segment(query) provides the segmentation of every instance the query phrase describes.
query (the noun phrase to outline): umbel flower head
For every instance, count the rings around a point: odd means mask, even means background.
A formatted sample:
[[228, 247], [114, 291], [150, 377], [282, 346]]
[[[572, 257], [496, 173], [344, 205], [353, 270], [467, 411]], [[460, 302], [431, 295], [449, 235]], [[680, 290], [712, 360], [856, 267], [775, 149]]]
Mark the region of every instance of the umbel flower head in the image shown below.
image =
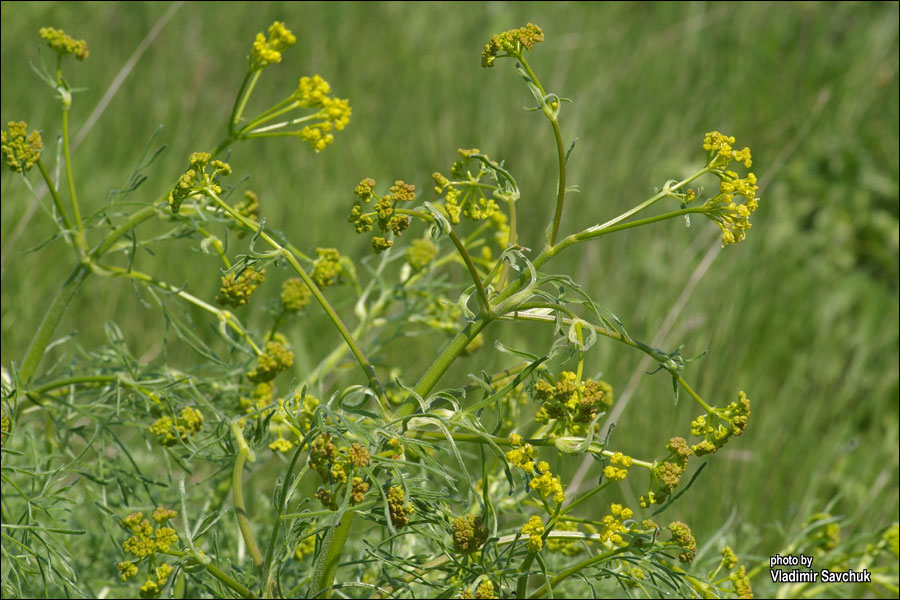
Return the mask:
[[[707, 167], [720, 178], [720, 192], [706, 202], [704, 206], [706, 215], [717, 223], [722, 231], [722, 245], [738, 243], [746, 237], [746, 232], [751, 226], [749, 219], [751, 214], [758, 208], [759, 199], [756, 195], [758, 191], [757, 179], [754, 173], [749, 172], [745, 178], [741, 178], [738, 173], [727, 169], [732, 162], [738, 162], [749, 168], [752, 164], [750, 149], [746, 147], [741, 150], [735, 150], [732, 146], [736, 139], [714, 131], [706, 134], [702, 147], [707, 151]], [[737, 201], [743, 197], [743, 202]]]
[[387, 493], [389, 511], [392, 523], [397, 529], [401, 529], [409, 523], [409, 517], [414, 511], [413, 506], [406, 502], [405, 492], [401, 486], [392, 486]]
[[134, 534], [122, 544], [122, 549], [136, 557], [138, 561], [130, 560], [117, 563], [117, 569], [121, 580], [125, 582], [138, 573], [138, 564], [147, 558], [148, 570], [147, 580], [139, 587], [139, 597], [144, 598], [156, 598], [167, 582], [174, 569], [171, 565], [165, 563], [159, 564], [156, 553], [167, 553], [178, 541], [178, 536], [174, 529], [166, 525], [167, 521], [177, 516], [175, 511], [159, 507], [152, 513], [152, 518], [159, 526], [155, 529], [148, 519], [143, 519], [143, 512], [130, 513], [120, 524]]
[[488, 534], [487, 529], [483, 526], [481, 518], [468, 514], [468, 515], [456, 517], [452, 523], [454, 549], [458, 552], [463, 554], [467, 554], [475, 552], [481, 548], [487, 540]]
[[221, 285], [219, 294], [217, 297], [217, 302], [226, 306], [238, 307], [247, 304], [252, 294], [265, 279], [266, 273], [265, 269], [257, 271], [252, 267], [247, 267], [237, 278], [234, 273], [229, 273], [221, 278]]
[[252, 45], [249, 57], [249, 66], [251, 71], [259, 70], [267, 66], [281, 62], [282, 52], [297, 42], [297, 38], [285, 26], [282, 22], [276, 21], [268, 28], [268, 38], [262, 33], [258, 33]]
[[200, 410], [187, 406], [182, 409], [177, 418], [172, 417], [167, 415], [159, 418], [150, 425], [149, 432], [157, 437], [158, 442], [166, 446], [173, 446], [180, 441], [185, 442], [189, 437], [194, 435], [201, 430], [204, 421], [204, 417]]
[[280, 297], [283, 308], [286, 312], [298, 312], [310, 303], [311, 296], [311, 292], [308, 286], [299, 278], [289, 278], [283, 283]]
[[0, 132], [0, 150], [7, 165], [14, 171], [21, 173], [30, 170], [39, 159], [43, 148], [41, 136], [38, 131], [27, 132], [27, 125], [24, 121], [17, 122], [11, 121], [7, 124], [8, 130]]
[[483, 49], [481, 65], [486, 68], [492, 67], [496, 58], [506, 56], [519, 57], [524, 50], [530, 50], [534, 44], [544, 40], [544, 34], [539, 26], [530, 23], [523, 27], [506, 31], [502, 33], [493, 35]]
[[[202, 192], [209, 192], [220, 195], [222, 189], [217, 182], [219, 177], [230, 175], [232, 170], [229, 164], [219, 160], [212, 160], [210, 154], [205, 152], [194, 152], [189, 158], [189, 167], [179, 178], [168, 197], [168, 201], [173, 213], [178, 213], [184, 200]], [[208, 168], [212, 169], [212, 173], [206, 172]]]
[[[400, 203], [412, 203], [416, 197], [415, 185], [407, 183], [402, 180], [396, 180], [393, 185], [388, 188], [388, 194], [381, 196], [376, 193], [374, 189], [376, 182], [371, 178], [365, 178], [356, 187], [354, 192], [359, 200], [354, 205], [348, 217], [348, 222], [352, 223], [357, 233], [361, 234], [371, 231], [376, 221], [380, 231], [385, 235], [372, 237], [372, 248], [376, 253], [380, 253], [393, 246], [393, 241], [384, 236], [391, 234], [399, 236], [410, 226], [410, 218], [405, 214], [400, 214], [401, 207]], [[374, 199], [375, 203], [370, 206], [371, 210], [366, 210], [363, 203], [368, 204]]]
[[61, 30], [50, 27], [44, 27], [39, 30], [40, 37], [47, 41], [50, 46], [62, 56], [66, 54], [71, 54], [81, 61], [90, 57], [88, 46], [86, 40], [76, 40]]
[[276, 341], [271, 341], [266, 344], [265, 351], [257, 358], [257, 366], [248, 372], [247, 376], [250, 381], [256, 383], [268, 382], [275, 378], [278, 374], [292, 366], [294, 359], [294, 354], [280, 343]]
[[319, 109], [316, 113], [308, 117], [304, 117], [303, 121], [319, 119], [319, 122], [305, 125], [296, 135], [309, 144], [317, 154], [333, 142], [334, 138], [332, 131], [342, 131], [349, 123], [352, 110], [347, 99], [334, 98], [328, 95], [331, 91], [331, 85], [317, 74], [311, 77], [301, 77], [297, 88], [292, 96], [295, 108], [304, 109], [308, 108]]

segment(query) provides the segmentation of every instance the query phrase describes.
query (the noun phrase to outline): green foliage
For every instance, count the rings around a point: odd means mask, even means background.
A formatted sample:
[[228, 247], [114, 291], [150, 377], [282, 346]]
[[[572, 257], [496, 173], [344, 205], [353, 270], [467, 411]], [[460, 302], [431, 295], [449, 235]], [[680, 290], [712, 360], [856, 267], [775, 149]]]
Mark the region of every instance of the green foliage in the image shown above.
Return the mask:
[[[488, 30], [466, 31], [441, 8], [312, 8], [321, 18], [277, 16], [287, 22], [335, 23], [293, 34], [277, 22], [250, 45], [261, 17], [226, 20], [253, 27], [232, 40], [201, 30], [175, 44], [180, 70], [139, 74], [162, 97], [132, 113], [112, 105], [97, 130], [134, 132], [135, 123], [170, 123], [172, 152], [134, 146], [135, 135], [89, 137], [77, 155], [70, 149], [68, 113], [76, 127], [103, 90], [103, 75], [129, 53], [102, 31], [89, 34], [75, 13], [40, 17], [92, 40], [89, 62], [34, 62], [61, 101], [63, 128], [28, 85], [3, 86], [3, 107], [43, 132], [54, 231], [35, 221], [19, 241], [10, 231], [25, 209], [23, 176], [3, 176], [4, 313], [3, 594], [135, 595], [292, 596], [318, 592], [353, 595], [508, 595], [663, 593], [777, 593], [764, 567], [767, 554], [822, 548], [824, 565], [877, 570], [879, 587], [896, 591], [896, 529], [877, 530], [897, 518], [897, 154], [897, 108], [896, 7], [793, 7], [773, 25], [761, 7], [656, 7], [652, 12], [614, 5], [603, 9], [568, 6], [534, 25], [495, 36], [484, 49], [495, 72], [473, 69]], [[378, 73], [354, 71], [350, 56], [406, 51], [404, 44], [362, 49], [358, 31], [402, 18], [411, 30], [436, 18], [446, 25], [416, 46], [414, 59], [381, 58], [392, 66], [391, 91], [377, 87]], [[136, 519], [151, 554], [125, 555], [129, 516], [161, 506], [179, 508], [163, 549]], [[689, 185], [704, 162], [697, 143], [713, 127], [736, 132], [754, 148], [760, 176], [740, 176], [715, 160], [751, 162], [726, 136], [707, 138], [706, 189]], [[289, 97], [275, 96], [297, 54], [339, 80], [340, 100], [320, 76], [303, 77]], [[357, 244], [344, 221], [356, 182], [369, 173], [395, 185], [380, 196], [372, 178], [350, 220], [361, 234], [376, 225], [380, 235]], [[505, 162], [467, 149], [431, 193], [413, 193], [428, 177], [459, 146], [477, 143]], [[17, 76], [5, 61], [33, 56], [34, 41], [8, 46], [14, 15], [4, 4], [4, 78]], [[738, 242], [707, 272], [699, 250], [714, 240], [701, 215], [715, 220], [723, 243]], [[743, 386], [755, 399], [751, 424], [746, 396], [724, 408], [709, 405], [683, 380], [688, 372], [707, 397], [730, 398]], [[801, 62], [777, 49], [813, 22], [817, 32]], [[37, 265], [48, 302], [20, 302], [24, 276]], [[828, 512], [854, 535], [836, 541], [831, 515], [807, 518], [804, 509], [836, 496]], [[853, 595], [853, 585], [777, 589], [781, 595]], [[145, 32], [163, 7], [137, 5], [125, 26]], [[657, 349], [675, 339], [712, 353], [695, 366], [677, 350]], [[763, 84], [773, 61], [797, 83], [787, 92]], [[179, 9], [210, 26], [238, 7], [211, 14], [199, 5]], [[654, 364], [673, 376], [643, 378], [639, 397], [626, 381]], [[640, 521], [661, 507], [693, 528]], [[177, 101], [167, 115], [166, 90], [188, 92], [200, 113]], [[675, 329], [650, 344], [654, 326], [682, 314]], [[202, 146], [212, 150], [204, 159], [184, 172], [184, 157]], [[684, 81], [675, 81], [667, 45], [678, 49]], [[522, 23], [518, 8], [505, 9], [499, 29]], [[52, 30], [81, 60], [87, 45]], [[695, 454], [714, 452], [738, 434], [703, 470]], [[767, 526], [780, 521], [802, 532], [793, 538]], [[535, 71], [576, 103], [545, 90]], [[252, 174], [259, 198], [243, 189], [245, 174]], [[659, 192], [634, 207], [649, 181]], [[515, 113], [516, 104], [529, 103], [537, 115]], [[683, 401], [667, 403], [669, 381]], [[669, 208], [630, 218], [658, 202]], [[579, 464], [595, 473], [583, 485]], [[735, 552], [713, 556], [728, 541]]]

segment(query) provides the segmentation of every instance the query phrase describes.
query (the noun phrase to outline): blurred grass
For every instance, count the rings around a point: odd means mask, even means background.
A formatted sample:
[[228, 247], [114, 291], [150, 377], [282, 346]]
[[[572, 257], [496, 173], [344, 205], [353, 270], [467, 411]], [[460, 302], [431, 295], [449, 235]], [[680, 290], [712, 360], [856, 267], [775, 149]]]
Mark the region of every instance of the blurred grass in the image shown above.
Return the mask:
[[[774, 524], [797, 527], [809, 511], [837, 498], [834, 510], [871, 530], [898, 519], [898, 13], [897, 3], [792, 4], [664, 3], [617, 4], [200, 3], [184, 5], [148, 50], [75, 155], [86, 212], [104, 205], [110, 189], [121, 187], [158, 123], [164, 125], [159, 141], [170, 145], [139, 194], [146, 201], [163, 193], [192, 151], [211, 148], [219, 139], [244, 67], [249, 40], [274, 19], [284, 20], [300, 40], [260, 81], [257, 108], [290, 92], [299, 76], [320, 72], [353, 107], [352, 124], [318, 157], [293, 140], [236, 146], [230, 161], [240, 175], [250, 172], [269, 224], [285, 231], [302, 249], [333, 245], [358, 258], [368, 251], [345, 222], [353, 187], [364, 176], [412, 181], [430, 198], [430, 173], [448, 168], [457, 147], [478, 147], [505, 162], [519, 180], [523, 244], [537, 247], [553, 209], [556, 171], [551, 130], [539, 116], [520, 110], [530, 99], [510, 61], [488, 70], [479, 68], [479, 51], [490, 34], [532, 21], [542, 25], [547, 38], [528, 58], [548, 88], [575, 100], [560, 117], [565, 139], [579, 138], [569, 164], [569, 181], [582, 189], [569, 197], [563, 231], [601, 222], [647, 197], [667, 179], [684, 175], [700, 163], [702, 133], [718, 128], [752, 148], [763, 200], [746, 243], [724, 249], [699, 281], [662, 345], [668, 349], [684, 343], [687, 356], [710, 350], [685, 376], [713, 404], [729, 403], [744, 388], [755, 403], [749, 431], [708, 467], [696, 489], [668, 514], [691, 523], [701, 540], [733, 514], [763, 534], [753, 551], [763, 556], [778, 550]], [[42, 128], [52, 157], [58, 125], [56, 106], [27, 65], [37, 57], [37, 29], [49, 24], [90, 41], [91, 60], [66, 67], [73, 86], [87, 88], [74, 100], [73, 129], [77, 131], [122, 64], [168, 7], [165, 3], [2, 3], [2, 121], [21, 119]], [[574, 273], [595, 298], [617, 313], [635, 337], [651, 341], [717, 235], [713, 226], [696, 220], [689, 230], [673, 222], [606, 238], [554, 263], [555, 271]], [[40, 210], [2, 265], [2, 363], [20, 360], [47, 303], [72, 264], [69, 251], [57, 242], [36, 253], [23, 253], [53, 233]], [[57, 334], [78, 330], [77, 343], [89, 348], [103, 341], [102, 320], [116, 320], [139, 356], [160, 351], [162, 316], [142, 306], [126, 282], [96, 281], [82, 292]], [[695, 409], [686, 402], [673, 405], [667, 378], [643, 376], [614, 434], [617, 447], [639, 456], [657, 456], [675, 428], [684, 433]], [[204, 296], [213, 293], [218, 272], [214, 260], [181, 254], [170, 256], [161, 272], [159, 258], [141, 257], [140, 264]], [[589, 356], [589, 367], [622, 391], [642, 356], [601, 340]], [[3, 251], [30, 201], [18, 179], [5, 170], [1, 181]], [[311, 318], [290, 332], [310, 361], [338, 342], [327, 323]], [[491, 334], [513, 345], [552, 338], [548, 327], [502, 325]], [[504, 364], [505, 357], [484, 351], [451, 375]], [[412, 359], [418, 374], [430, 350], [412, 353], [405, 341], [403, 361]]]

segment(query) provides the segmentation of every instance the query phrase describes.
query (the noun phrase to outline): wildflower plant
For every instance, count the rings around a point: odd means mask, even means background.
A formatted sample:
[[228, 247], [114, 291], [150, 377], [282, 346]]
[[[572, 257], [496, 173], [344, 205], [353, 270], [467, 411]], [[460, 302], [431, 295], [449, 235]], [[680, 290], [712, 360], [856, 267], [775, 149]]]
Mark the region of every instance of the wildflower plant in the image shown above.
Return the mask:
[[[13, 121], [2, 134], [2, 157], [27, 183], [36, 168], [49, 190], [57, 234], [73, 251], [73, 270], [56, 295], [22, 360], [8, 366], [3, 381], [3, 462], [4, 596], [28, 596], [39, 573], [48, 593], [78, 595], [78, 574], [70, 565], [85, 526], [68, 528], [63, 481], [96, 488], [98, 527], [119, 545], [108, 574], [119, 595], [150, 598], [191, 593], [206, 597], [533, 597], [622, 590], [641, 595], [748, 596], [747, 570], [730, 548], [712, 571], [693, 564], [699, 546], [687, 524], [653, 522], [685, 488], [698, 457], [715, 453], [748, 427], [752, 404], [742, 390], [731, 403], [709, 404], [682, 376], [689, 362], [679, 352], [646, 345], [567, 274], [552, 271], [554, 257], [631, 228], [673, 226], [694, 214], [718, 223], [724, 246], [744, 240], [759, 202], [756, 183], [749, 149], [736, 150], [734, 138], [713, 131], [697, 142], [697, 169], [685, 179], [665, 181], [654, 196], [602, 224], [566, 234], [560, 226], [567, 195], [567, 147], [559, 125], [570, 100], [546, 89], [525, 58], [545, 37], [533, 23], [491, 37], [482, 53], [482, 67], [508, 67], [521, 77], [537, 117], [548, 121], [554, 140], [550, 154], [558, 168], [557, 194], [549, 202], [529, 196], [502, 161], [471, 147], [448, 152], [450, 167], [431, 174], [433, 190], [407, 182], [424, 174], [400, 173], [381, 183], [363, 173], [356, 188], [346, 190], [348, 222], [356, 234], [368, 236], [373, 254], [358, 264], [338, 248], [316, 247], [268, 227], [265, 190], [243, 190], [241, 176], [254, 165], [229, 163], [229, 148], [275, 137], [297, 138], [312, 161], [350, 125], [351, 108], [320, 75], [302, 76], [282, 100], [257, 112], [251, 101], [260, 76], [275, 76], [298, 37], [278, 21], [248, 44], [246, 68], [218, 145], [198, 150], [152, 191], [145, 175], [155, 153], [148, 148], [131, 186], [105, 207], [82, 213], [75, 168], [69, 146], [68, 113], [76, 107], [65, 56], [89, 59], [87, 44], [49, 27], [39, 34], [57, 55], [57, 68], [41, 73], [60, 101], [62, 183], [50, 174], [39, 129]], [[105, 326], [109, 343], [70, 362], [48, 360], [58, 323], [87, 281], [101, 289], [111, 279], [129, 280], [145, 303], [161, 310], [172, 333], [161, 342], [194, 350], [200, 365], [136, 359], [115, 324]], [[648, 354], [698, 408], [692, 422], [662, 424], [656, 456], [626, 456], [608, 421], [618, 382], [587, 376], [592, 347], [602, 340]], [[484, 332], [515, 322], [543, 323], [557, 333], [551, 348], [503, 349], [512, 358], [502, 371], [455, 382], [444, 376], [451, 366], [486, 351]], [[164, 271], [143, 272], [136, 249], [187, 243], [217, 276], [216, 285], [204, 290], [169, 282]], [[397, 329], [438, 333], [434, 359], [424, 371], [380, 360]], [[333, 326], [334, 349], [304, 369], [285, 324], [319, 315]], [[564, 466], [589, 455], [599, 465], [590, 489], [569, 488]], [[544, 240], [520, 240], [517, 213], [551, 214]], [[72, 436], [92, 466], [39, 458]], [[342, 284], [356, 297], [352, 315], [328, 298]], [[627, 506], [620, 486], [625, 479], [645, 489], [637, 504]], [[207, 319], [215, 335], [207, 336], [184, 316], [184, 306]], [[705, 175], [719, 179], [718, 191], [707, 199], [694, 183]], [[274, 489], [246, 474], [277, 469]], [[165, 467], [163, 476], [135, 458], [146, 453]], [[154, 221], [168, 233], [149, 237], [140, 227]], [[645, 212], [662, 201], [672, 204], [667, 212]]]

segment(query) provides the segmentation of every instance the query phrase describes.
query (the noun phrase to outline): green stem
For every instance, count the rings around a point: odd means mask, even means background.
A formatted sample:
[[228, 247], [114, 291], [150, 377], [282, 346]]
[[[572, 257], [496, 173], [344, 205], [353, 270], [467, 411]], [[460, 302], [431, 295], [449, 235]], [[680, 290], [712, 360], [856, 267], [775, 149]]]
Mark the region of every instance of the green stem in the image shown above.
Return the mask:
[[[91, 259], [96, 260], [102, 256], [122, 237], [132, 230], [138, 225], [156, 214], [158, 210], [156, 202], [131, 214], [128, 219], [113, 229], [107, 236], [90, 254]], [[160, 201], [165, 203], [165, 200]]]
[[484, 285], [472, 260], [458, 236], [454, 230], [450, 229], [448, 233], [451, 240], [461, 256], [473, 280], [478, 291], [479, 298], [482, 305], [482, 310], [484, 314], [489, 315], [491, 311], [490, 303]]
[[540, 598], [547, 594], [547, 592], [564, 580], [580, 571], [593, 565], [607, 560], [618, 554], [620, 554], [628, 550], [627, 548], [621, 548], [609, 551], [584, 560], [561, 572], [550, 580], [550, 582], [545, 584], [528, 597], [531, 598]]
[[43, 177], [60, 215], [66, 228], [72, 230], [72, 224], [64, 208], [62, 201], [49, 173], [40, 158], [37, 161], [37, 165]]
[[676, 380], [699, 405], [709, 413], [714, 413], [714, 408], [710, 406], [705, 402], [700, 397], [687, 383], [681, 376], [675, 375]]
[[62, 124], [63, 136], [63, 153], [66, 163], [66, 180], [69, 186], [69, 196], [72, 201], [72, 216], [75, 217], [75, 225], [78, 229], [78, 233], [75, 238], [81, 246], [83, 243], [84, 225], [81, 221], [81, 212], [78, 208], [78, 197], [75, 192], [75, 177], [72, 173], [72, 155], [69, 149], [69, 109], [64, 100], [63, 107], [63, 120]]
[[535, 267], [539, 268], [551, 258], [564, 249], [575, 244], [627, 229], [646, 225], [682, 216], [706, 212], [706, 208], [702, 206], [695, 206], [633, 221], [611, 225], [596, 226], [575, 234], [568, 236], [555, 245], [546, 249], [534, 262]]
[[[484, 316], [467, 324], [443, 349], [435, 360], [417, 382], [414, 391], [423, 398], [427, 395], [453, 362], [463, 351], [468, 344], [486, 327], [490, 320]], [[399, 410], [396, 416], [403, 416]], [[411, 408], [413, 405], [403, 405]]]
[[[485, 444], [489, 441], [499, 446], [506, 447], [513, 447], [508, 438], [496, 436], [459, 433], [454, 432], [450, 434], [454, 441], [461, 442], [467, 442]], [[414, 430], [406, 432], [405, 437], [410, 439], [429, 440], [446, 440], [446, 436], [443, 432], [433, 431], [428, 431]], [[555, 446], [555, 438], [525, 438], [522, 443], [528, 443], [534, 446]]]
[[253, 535], [250, 523], [247, 515], [243, 496], [242, 483], [242, 473], [244, 465], [247, 459], [254, 460], [250, 449], [246, 442], [240, 429], [236, 422], [232, 422], [231, 427], [239, 446], [239, 450], [235, 460], [232, 478], [232, 485], [234, 508], [240, 531], [247, 547], [254, 565], [258, 569], [262, 568], [264, 560]]
[[94, 265], [99, 269], [107, 272], [114, 277], [126, 277], [152, 285], [158, 288], [172, 293], [186, 301], [216, 316], [219, 320], [224, 322], [248, 344], [256, 355], [260, 356], [262, 352], [231, 311], [218, 308], [187, 292], [163, 281], [156, 279], [150, 275], [136, 270], [104, 265]]
[[[83, 262], [75, 267], [66, 280], [47, 310], [30, 344], [22, 363], [19, 374], [22, 380], [27, 383], [32, 379], [56, 328], [68, 307], [84, 280], [90, 272], [89, 265]], [[115, 242], [138, 224], [153, 215], [156, 211], [156, 207], [152, 205], [133, 214], [127, 221], [110, 232], [104, 240], [91, 254], [92, 258], [99, 257], [109, 249]]]
[[623, 213], [611, 220], [592, 229], [604, 229], [622, 221], [647, 208], [662, 199], [669, 196], [675, 191], [690, 183], [705, 174], [710, 172], [710, 168], [707, 166], [685, 179], [670, 187], [664, 187], [664, 189], [642, 203]]
[[[298, 460], [302, 452], [302, 446], [298, 445], [295, 451], [285, 476], [278, 499], [278, 504], [276, 510], [276, 517], [272, 532], [267, 549], [264, 564], [264, 574], [263, 581], [267, 591], [271, 592], [270, 587], [272, 581], [273, 559], [276, 544], [282, 525], [284, 510], [289, 499], [290, 493], [305, 473], [305, 470], [300, 473], [295, 482], [291, 481], [292, 476]], [[275, 597], [270, 592], [269, 597]]]
[[535, 558], [536, 553], [530, 552], [518, 569], [519, 575], [516, 588], [516, 598], [524, 598], [526, 595], [530, 568]]
[[[485, 314], [490, 314], [490, 302], [486, 290], [476, 267], [467, 251], [463, 242], [452, 228], [449, 228], [448, 233], [451, 240], [461, 257], [478, 291], [479, 297]], [[408, 209], [395, 209], [395, 213], [413, 216], [424, 220], [431, 223], [435, 221], [434, 217], [427, 212]]]
[[231, 269], [231, 264], [226, 254], [225, 249], [220, 239], [202, 226], [197, 225], [196, 228], [198, 233], [204, 236], [204, 238], [209, 239], [224, 264], [226, 269]]
[[87, 265], [80, 263], [70, 274], [59, 291], [47, 310], [30, 344], [22, 363], [19, 375], [26, 384], [31, 381], [57, 326], [78, 290], [90, 271]]
[[211, 563], [205, 562], [193, 554], [174, 550], [170, 550], [160, 553], [180, 558], [188, 558], [205, 568], [208, 573], [239, 594], [244, 598], [257, 599], [258, 595]]
[[259, 224], [238, 213], [215, 193], [208, 192], [217, 204], [234, 219], [256, 234], [278, 252], [291, 266], [307, 286], [353, 353], [357, 361], [367, 377], [369, 384], [376, 392], [379, 398], [379, 406], [387, 419], [389, 415], [386, 398], [382, 387], [376, 376], [374, 368], [365, 356], [355, 340], [338, 315], [319, 288], [302, 267], [291, 250], [283, 246], [261, 229]]
[[332, 585], [342, 551], [350, 532], [356, 512], [348, 510], [344, 512], [338, 524], [330, 528], [323, 542], [320, 558], [317, 562], [315, 570], [308, 594], [310, 598], [331, 598], [330, 589]]
[[229, 122], [229, 133], [233, 136], [234, 129], [240, 120], [247, 103], [260, 76], [262, 70], [256, 70], [247, 73], [243, 81], [234, 105], [231, 118]]
[[[509, 211], [509, 233], [506, 248], [518, 245], [517, 232], [517, 223], [516, 202], [513, 200], [507, 200]], [[501, 292], [505, 286], [508, 280], [511, 267], [510, 263], [506, 262], [503, 267], [502, 273], [497, 287]]]
[[245, 134], [253, 130], [271, 120], [298, 108], [300, 104], [292, 97], [288, 97], [252, 119], [249, 123], [240, 129], [239, 134]]
[[582, 380], [584, 367], [584, 342], [582, 326], [582, 320], [575, 321], [576, 336], [579, 344], [578, 351], [578, 358], [576, 376], [576, 385], [580, 384]]
[[[558, 162], [558, 186], [557, 199], [550, 242], [550, 246], [555, 245], [563, 211], [566, 183], [566, 154], [562, 139], [561, 132], [556, 111], [553, 111], [552, 115], [547, 115], [553, 129], [557, 148]], [[521, 53], [516, 57], [528, 75], [540, 91], [543, 96], [546, 96], [546, 92], [532, 69]]]

